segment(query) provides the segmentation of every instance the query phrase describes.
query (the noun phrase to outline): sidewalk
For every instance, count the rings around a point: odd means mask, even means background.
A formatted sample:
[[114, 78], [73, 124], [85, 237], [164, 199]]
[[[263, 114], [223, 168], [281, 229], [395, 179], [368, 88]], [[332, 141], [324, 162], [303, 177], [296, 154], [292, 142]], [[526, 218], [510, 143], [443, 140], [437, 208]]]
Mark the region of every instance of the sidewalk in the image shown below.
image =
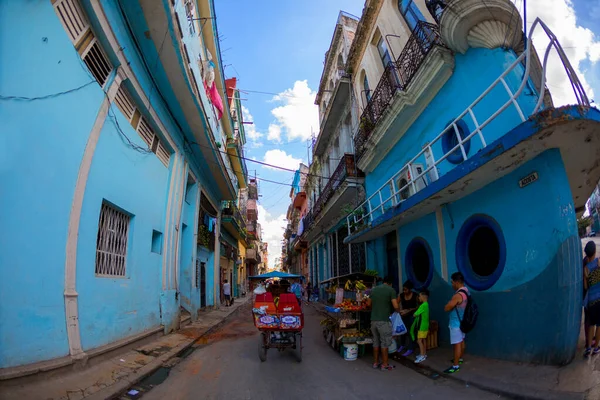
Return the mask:
[[[586, 359], [582, 357], [584, 344], [582, 330], [578, 352], [574, 360], [569, 364], [561, 367], [518, 363], [473, 356], [468, 353], [468, 341], [465, 362], [458, 373], [447, 375], [442, 372], [450, 366], [450, 361], [453, 356], [451, 347], [440, 347], [429, 351], [427, 360], [423, 363], [418, 365], [414, 365], [414, 357], [405, 358], [396, 353], [391, 357], [398, 363], [421, 372], [428, 371], [427, 375], [437, 374], [483, 390], [489, 391], [509, 398], [538, 400], [596, 400], [600, 399], [600, 356], [590, 357]], [[321, 303], [310, 303], [317, 311], [325, 313], [325, 306]]]
[[7, 381], [0, 382], [0, 398], [4, 400], [40, 399], [47, 400], [78, 400], [84, 398], [94, 400], [111, 398], [119, 394], [163, 366], [175, 363], [182, 354], [190, 351], [195, 342], [215, 329], [225, 321], [228, 317], [251, 301], [252, 295], [234, 300], [234, 306], [201, 312], [198, 321], [190, 324], [176, 332], [162, 337], [151, 343], [126, 352], [80, 371], [71, 371], [48, 379], [36, 380], [34, 376], [30, 382], [19, 378], [18, 383]]

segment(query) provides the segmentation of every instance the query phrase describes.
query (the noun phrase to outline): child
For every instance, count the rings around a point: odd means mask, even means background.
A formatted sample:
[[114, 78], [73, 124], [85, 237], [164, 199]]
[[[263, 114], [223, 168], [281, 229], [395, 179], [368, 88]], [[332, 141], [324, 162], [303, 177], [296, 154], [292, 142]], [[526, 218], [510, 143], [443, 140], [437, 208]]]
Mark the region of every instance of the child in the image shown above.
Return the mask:
[[427, 358], [426, 351], [426, 341], [429, 329], [429, 307], [428, 303], [429, 291], [426, 289], [421, 289], [418, 298], [421, 303], [414, 315], [414, 320], [412, 325], [410, 334], [415, 341], [415, 331], [417, 331], [416, 337], [417, 336], [420, 353], [416, 358], [415, 363], [421, 363]]

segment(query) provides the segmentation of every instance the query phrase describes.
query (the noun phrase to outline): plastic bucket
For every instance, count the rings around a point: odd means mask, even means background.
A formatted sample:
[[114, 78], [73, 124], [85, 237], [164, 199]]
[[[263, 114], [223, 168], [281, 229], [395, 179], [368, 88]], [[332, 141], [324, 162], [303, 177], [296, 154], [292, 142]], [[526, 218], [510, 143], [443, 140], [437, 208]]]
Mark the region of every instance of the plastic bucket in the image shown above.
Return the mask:
[[344, 344], [344, 359], [347, 361], [353, 361], [357, 359], [358, 353], [358, 345], [356, 344]]

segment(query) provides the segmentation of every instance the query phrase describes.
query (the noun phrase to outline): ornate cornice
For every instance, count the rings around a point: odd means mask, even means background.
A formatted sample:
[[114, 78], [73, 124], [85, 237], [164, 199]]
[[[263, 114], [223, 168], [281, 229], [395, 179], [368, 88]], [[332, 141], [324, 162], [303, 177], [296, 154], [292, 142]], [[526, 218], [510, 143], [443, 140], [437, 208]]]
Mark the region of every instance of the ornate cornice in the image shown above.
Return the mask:
[[353, 75], [357, 70], [369, 40], [378, 15], [383, 4], [383, 0], [367, 0], [358, 25], [353, 42], [350, 49], [346, 66], [346, 72]]
[[342, 36], [343, 28], [342, 24], [337, 23], [336, 26], [329, 49], [326, 54], [325, 63], [321, 78], [317, 95], [316, 96], [315, 103], [317, 106], [320, 102], [321, 97], [327, 83], [327, 79], [331, 66], [334, 61], [337, 50], [339, 46], [340, 38]]

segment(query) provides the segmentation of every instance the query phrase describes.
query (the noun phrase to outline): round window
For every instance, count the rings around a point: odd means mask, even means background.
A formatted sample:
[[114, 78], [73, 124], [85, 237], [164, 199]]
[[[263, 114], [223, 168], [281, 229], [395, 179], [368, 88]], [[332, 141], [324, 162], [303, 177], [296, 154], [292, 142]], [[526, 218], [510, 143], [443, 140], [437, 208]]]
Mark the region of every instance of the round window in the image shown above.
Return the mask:
[[[442, 149], [445, 155], [460, 143], [459, 142], [451, 120], [451, 122], [446, 125], [446, 129], [443, 134], [442, 139]], [[460, 147], [450, 153], [446, 159], [453, 164], [460, 164], [463, 160], [463, 156]], [[466, 123], [462, 119], [456, 122], [456, 124], [460, 137], [463, 139], [469, 136], [470, 132]], [[469, 140], [463, 143], [463, 147], [467, 156], [468, 156], [471, 144]]]
[[427, 242], [422, 238], [417, 237], [412, 240], [407, 247], [405, 257], [405, 267], [409, 278], [414, 284], [417, 289], [428, 287], [431, 282], [433, 275], [434, 264], [431, 249]]
[[491, 217], [484, 215], [474, 215], [464, 223], [459, 232], [456, 245], [456, 260], [458, 268], [465, 278], [466, 283], [475, 290], [487, 290], [497, 282], [503, 271], [506, 259], [506, 246], [502, 231], [498, 223]]

